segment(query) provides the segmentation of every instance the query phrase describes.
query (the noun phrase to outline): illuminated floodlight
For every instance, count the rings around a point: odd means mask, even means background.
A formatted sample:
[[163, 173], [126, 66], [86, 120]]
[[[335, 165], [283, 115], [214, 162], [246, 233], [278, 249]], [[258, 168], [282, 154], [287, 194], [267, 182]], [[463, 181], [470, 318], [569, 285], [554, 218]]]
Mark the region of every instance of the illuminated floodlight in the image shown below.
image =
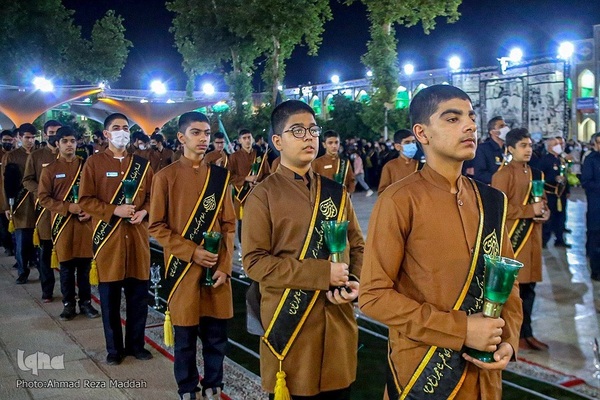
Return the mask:
[[38, 77], [34, 78], [33, 83], [36, 89], [41, 91], [44, 92], [52, 92], [54, 89], [53, 83], [49, 80], [43, 77]]
[[369, 69], [366, 73], [367, 78], [368, 77], [372, 77], [373, 76], [373, 72], [370, 70]]
[[340, 78], [339, 75], [335, 74], [331, 76], [331, 82], [334, 84], [338, 84], [340, 82]]
[[141, 103], [143, 104], [148, 103], [148, 100], [146, 99], [141, 99], [140, 102]]
[[510, 52], [508, 57], [510, 62], [516, 63], [520, 62], [523, 56], [523, 51], [519, 48], [513, 48]]
[[407, 63], [409, 64], [405, 64], [403, 68], [405, 74], [407, 75], [411, 75], [415, 72], [414, 71], [415, 68], [413, 64]]
[[277, 88], [280, 92], [281, 91], [283, 90], [283, 85], [278, 85]]
[[105, 89], [106, 85], [106, 83], [104, 82], [100, 82], [98, 85], [99, 88], [103, 90]]
[[203, 90], [204, 94], [209, 95], [209, 96], [214, 94], [215, 92], [215, 87], [210, 83], [204, 83], [202, 87], [202, 92]]
[[562, 59], [567, 60], [571, 58], [573, 54], [575, 49], [573, 43], [569, 42], [563, 42], [559, 44], [558, 53], [558, 57]]
[[153, 92], [160, 95], [164, 94], [167, 92], [167, 88], [165, 84], [161, 81], [159, 80], [156, 80], [152, 81], [150, 86], [152, 91]]
[[168, 99], [166, 102], [166, 103], [171, 104], [175, 103], [176, 102], [171, 99]]
[[461, 61], [460, 57], [456, 56], [452, 56], [449, 60], [449, 66], [452, 70], [456, 70], [460, 69], [461, 65]]

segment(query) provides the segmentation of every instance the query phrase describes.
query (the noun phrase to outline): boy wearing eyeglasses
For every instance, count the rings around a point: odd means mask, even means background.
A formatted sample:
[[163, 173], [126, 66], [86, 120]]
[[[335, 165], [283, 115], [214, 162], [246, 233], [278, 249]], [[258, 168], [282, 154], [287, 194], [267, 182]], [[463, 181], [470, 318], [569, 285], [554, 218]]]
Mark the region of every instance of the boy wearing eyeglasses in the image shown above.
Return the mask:
[[[246, 203], [242, 236], [244, 245], [243, 265], [250, 278], [259, 283], [262, 297], [260, 304], [260, 318], [264, 332], [260, 348], [262, 385], [265, 390], [278, 396], [285, 394], [284, 383], [289, 389], [292, 399], [350, 399], [350, 386], [356, 378], [358, 334], [352, 303], [357, 298], [364, 241], [349, 195], [343, 185], [319, 175], [312, 170], [311, 164], [317, 153], [321, 128], [316, 125], [314, 111], [303, 102], [292, 100], [279, 104], [271, 114], [272, 142], [281, 155], [281, 163], [277, 170], [253, 190]], [[348, 221], [347, 249], [340, 262], [329, 261], [330, 254], [323, 238], [322, 221]]]

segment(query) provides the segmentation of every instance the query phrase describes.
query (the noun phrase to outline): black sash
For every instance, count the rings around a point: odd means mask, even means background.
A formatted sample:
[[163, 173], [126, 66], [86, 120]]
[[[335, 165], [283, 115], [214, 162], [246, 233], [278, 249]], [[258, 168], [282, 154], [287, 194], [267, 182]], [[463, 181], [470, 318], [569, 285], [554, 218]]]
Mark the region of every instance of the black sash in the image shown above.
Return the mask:
[[[65, 217], [57, 212], [54, 218], [53, 218], [51, 230], [51, 234], [53, 245], [56, 246], [58, 239], [62, 232], [64, 228], [72, 218], [73, 214], [69, 213]], [[76, 175], [71, 184], [67, 193], [62, 200], [65, 202], [74, 203], [73, 186], [78, 185], [80, 181], [80, 177], [83, 164], [83, 160], [79, 159], [79, 166]]]
[[[203, 233], [211, 230], [214, 224], [225, 197], [230, 174], [227, 169], [214, 165], [209, 165], [208, 173], [204, 187], [182, 233], [184, 238], [200, 245], [204, 242]], [[162, 298], [166, 299], [168, 303], [176, 290], [179, 284], [191, 266], [192, 262], [182, 260], [171, 254], [166, 265], [162, 287], [160, 290]]]
[[[522, 218], [515, 221], [509, 232], [511, 244], [516, 258], [520, 253], [530, 236], [534, 226], [534, 221], [530, 218]], [[533, 197], [531, 192], [532, 186], [532, 182], [529, 183], [528, 192], [522, 204], [526, 205], [533, 202]], [[532, 180], [539, 180], [544, 179], [543, 173], [537, 169], [531, 168]]]
[[[93, 251], [94, 257], [95, 259], [101, 249], [115, 231], [117, 227], [123, 219], [113, 215], [109, 224], [101, 220], [95, 227], [93, 235]], [[149, 168], [149, 161], [141, 156], [133, 155], [127, 172], [125, 176], [124, 180], [135, 180], [137, 185], [133, 199], [136, 197], [139, 190], [139, 187], [144, 179]], [[120, 205], [125, 204], [125, 196], [122, 181], [118, 187], [112, 199], [110, 204], [115, 205]]]
[[[313, 291], [288, 288], [284, 291], [274, 315], [270, 322], [265, 334], [262, 339], [272, 352], [279, 360], [283, 361], [303, 326], [319, 295], [320, 290]], [[322, 221], [333, 220], [343, 221], [346, 203], [346, 188], [334, 181], [315, 174], [316, 191], [317, 195], [309, 229], [298, 259], [302, 260], [307, 258], [316, 259], [328, 259], [330, 255], [323, 239]]]
[[23, 186], [19, 191], [15, 199], [14, 203], [15, 205], [12, 211], [13, 215], [25, 201], [26, 199], [30, 194], [29, 190], [28, 192]]
[[[500, 255], [506, 215], [506, 196], [501, 192], [477, 181], [469, 180], [477, 197], [479, 214], [479, 221], [478, 234], [469, 272], [462, 290], [452, 310], [463, 310], [469, 315], [482, 311], [484, 282], [484, 263], [483, 254]], [[455, 396], [464, 380], [466, 372], [466, 361], [462, 357], [463, 351], [457, 351], [450, 349], [431, 346], [413, 374], [406, 387], [402, 388], [392, 363], [390, 346], [388, 345], [388, 362], [387, 389], [389, 398], [394, 400], [403, 399], [415, 400], [424, 399], [450, 399]]]
[[336, 171], [336, 174], [340, 172], [341, 169], [343, 172], [343, 178], [341, 184], [345, 185], [346, 180], [349, 169], [350, 166], [348, 161], [339, 156], [338, 163], [338, 167]]
[[[246, 182], [239, 188], [234, 186], [234, 193], [235, 199], [239, 201], [242, 205], [244, 203], [247, 197], [251, 191], [250, 185]], [[263, 167], [266, 157], [267, 159], [266, 153], [261, 157], [260, 166], [256, 175], [259, 176]], [[257, 153], [252, 164], [256, 163], [257, 158], [261, 156]], [[252, 176], [252, 167], [247, 176]]]

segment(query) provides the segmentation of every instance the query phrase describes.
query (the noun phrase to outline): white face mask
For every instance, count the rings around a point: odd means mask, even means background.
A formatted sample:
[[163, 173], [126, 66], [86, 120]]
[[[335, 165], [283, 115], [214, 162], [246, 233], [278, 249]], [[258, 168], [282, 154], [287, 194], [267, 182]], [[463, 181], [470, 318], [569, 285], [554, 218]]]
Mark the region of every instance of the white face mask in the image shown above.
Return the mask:
[[144, 150], [146, 149], [146, 145], [144, 144], [140, 144], [139, 147], [140, 150]]
[[563, 150], [562, 146], [559, 144], [557, 144], [551, 148], [552, 151], [557, 154], [561, 154]]
[[110, 141], [115, 147], [119, 149], [123, 149], [126, 147], [130, 140], [130, 133], [123, 130], [118, 130], [120, 131], [112, 131], [111, 133], [111, 137]]
[[503, 141], [505, 141], [506, 140], [506, 136], [510, 129], [508, 126], [502, 127], [504, 128], [499, 129], [499, 139]]

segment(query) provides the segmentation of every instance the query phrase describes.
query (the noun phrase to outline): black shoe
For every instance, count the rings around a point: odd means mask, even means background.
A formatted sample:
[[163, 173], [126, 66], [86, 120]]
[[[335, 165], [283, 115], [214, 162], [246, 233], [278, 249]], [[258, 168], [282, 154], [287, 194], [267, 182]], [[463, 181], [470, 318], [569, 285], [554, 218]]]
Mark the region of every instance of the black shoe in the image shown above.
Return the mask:
[[135, 352], [126, 350], [126, 354], [134, 357], [138, 360], [149, 360], [153, 358], [153, 356], [151, 352], [145, 349], [141, 349], [141, 350]]
[[24, 284], [28, 282], [28, 278], [30, 274], [30, 272], [28, 268], [24, 273], [20, 274], [16, 281], [17, 284]]
[[568, 249], [572, 247], [571, 244], [568, 244], [564, 242], [555, 242], [554, 245], [556, 247], [561, 247], [566, 248]]
[[109, 365], [117, 365], [121, 364], [124, 358], [125, 357], [119, 354], [108, 354], [106, 358], [106, 363]]
[[75, 305], [70, 303], [66, 303], [65, 302], [63, 311], [60, 315], [61, 320], [66, 321], [73, 320], [76, 316], [76, 312]]
[[87, 301], [82, 303], [80, 302], [79, 306], [80, 314], [82, 314], [91, 319], [96, 318], [100, 316], [99, 312], [92, 306], [91, 301]]

